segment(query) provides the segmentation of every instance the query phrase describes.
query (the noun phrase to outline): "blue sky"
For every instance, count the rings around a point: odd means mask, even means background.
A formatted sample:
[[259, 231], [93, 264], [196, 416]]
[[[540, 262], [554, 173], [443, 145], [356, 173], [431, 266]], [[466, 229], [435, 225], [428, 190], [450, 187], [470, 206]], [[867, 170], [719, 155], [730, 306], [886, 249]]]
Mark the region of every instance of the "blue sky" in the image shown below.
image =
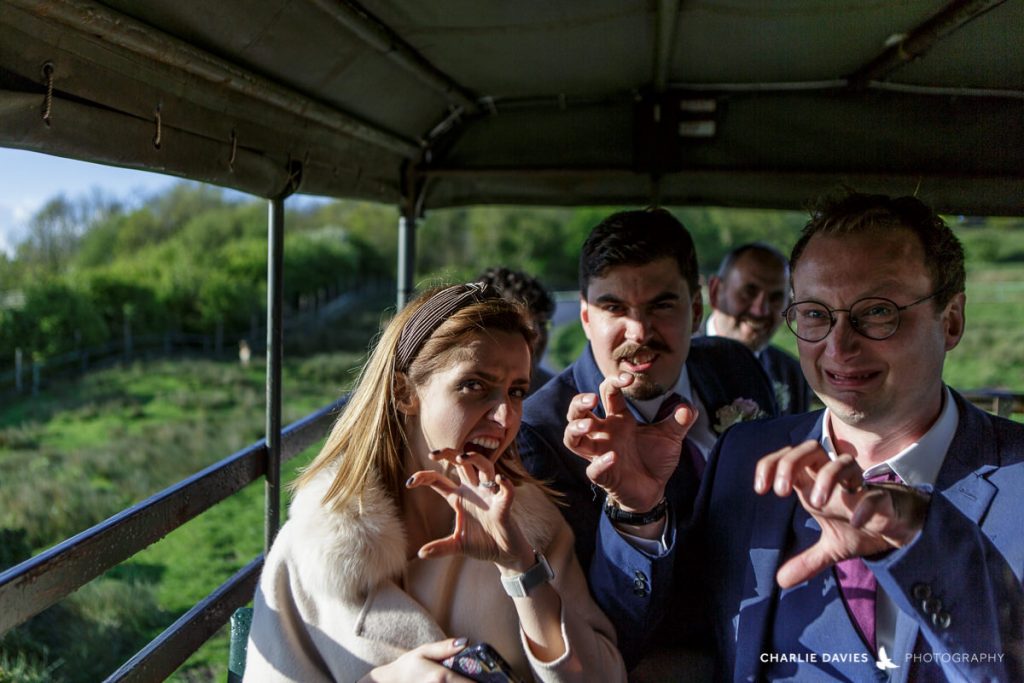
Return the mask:
[[107, 194], [126, 200], [165, 188], [176, 181], [175, 177], [83, 162], [37, 153], [0, 147], [0, 249], [8, 252], [30, 217], [50, 199], [62, 193], [71, 199], [90, 194], [95, 187]]

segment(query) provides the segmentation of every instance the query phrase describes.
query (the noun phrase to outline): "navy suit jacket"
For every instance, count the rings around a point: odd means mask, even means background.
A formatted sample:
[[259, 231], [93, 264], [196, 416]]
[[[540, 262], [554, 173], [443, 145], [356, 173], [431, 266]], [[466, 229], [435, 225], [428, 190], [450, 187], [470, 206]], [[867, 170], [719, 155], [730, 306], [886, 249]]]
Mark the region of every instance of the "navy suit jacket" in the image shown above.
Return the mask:
[[[588, 345], [579, 359], [526, 400], [518, 444], [523, 463], [533, 476], [548, 482], [564, 496], [562, 511], [575, 535], [577, 556], [586, 572], [596, 554], [600, 557], [599, 579], [605, 581], [605, 560], [611, 558], [613, 570], [627, 585], [631, 598], [649, 601], [652, 570], [671, 577], [674, 558], [666, 557], [652, 568], [646, 556], [623, 539], [602, 513], [605, 496], [603, 491], [591, 483], [585, 473], [587, 462], [564, 447], [563, 438], [569, 405], [575, 395], [586, 392], [597, 393], [603, 377]], [[720, 337], [695, 337], [692, 342], [686, 365], [693, 388], [714, 423], [716, 411], [739, 398], [753, 399], [769, 414], [775, 414], [774, 394], [764, 370], [750, 351], [740, 343]], [[646, 639], [656, 624], [661, 623], [666, 604], [644, 605], [639, 611], [632, 602], [626, 607], [648, 625], [641, 632], [632, 627], [632, 617], [621, 620], [628, 628], [618, 629], [621, 597], [610, 593], [595, 594], [601, 607], [617, 626], [620, 649], [630, 665], [647, 644]], [[666, 490], [671, 512], [680, 523], [690, 518], [699, 483], [688, 457], [683, 457]], [[662, 625], [667, 632], [692, 622], [683, 611]], [[630, 406], [638, 420], [645, 420]]]
[[773, 384], [777, 383], [788, 392], [788, 405], [784, 405], [778, 394], [779, 389], [775, 390], [780, 414], [797, 414], [807, 412], [813, 403], [814, 395], [805, 379], [798, 359], [781, 349], [769, 344], [762, 351], [759, 357], [761, 363]]
[[[782, 562], [815, 542], [821, 531], [793, 496], [781, 499], [770, 493], [759, 497], [753, 491], [753, 471], [759, 457], [784, 446], [821, 437], [821, 412], [738, 425], [726, 432], [712, 454], [691, 525], [679, 534], [680, 563], [690, 568], [691, 583], [652, 583], [654, 600], [709, 596], [707, 627], [715, 633], [717, 676], [723, 680], [907, 680], [912, 669], [915, 681], [1024, 681], [1024, 530], [1020, 527], [1024, 502], [1024, 426], [983, 412], [955, 394], [960, 423], [935, 485], [923, 531], [912, 544], [868, 562], [878, 582], [899, 608], [892, 659], [899, 667], [886, 679], [848, 616], [831, 571], [826, 571], [802, 584], [782, 592], [773, 578]], [[591, 567], [606, 566], [605, 579], [592, 585], [591, 590], [629, 595], [628, 586], [608, 564], [595, 561]], [[797, 662], [774, 663], [763, 661], [780, 643], [797, 644]], [[643, 628], [648, 601], [633, 599], [633, 609], [625, 608], [621, 614], [634, 615], [633, 627]], [[846, 654], [845, 662], [828, 655]]]

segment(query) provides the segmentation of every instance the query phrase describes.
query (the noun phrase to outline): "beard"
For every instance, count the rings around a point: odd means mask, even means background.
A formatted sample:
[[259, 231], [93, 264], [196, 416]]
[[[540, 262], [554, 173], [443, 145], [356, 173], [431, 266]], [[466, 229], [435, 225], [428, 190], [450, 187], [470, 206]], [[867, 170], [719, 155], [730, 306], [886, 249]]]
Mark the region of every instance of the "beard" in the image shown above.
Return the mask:
[[[623, 390], [623, 394], [628, 398], [636, 400], [649, 400], [665, 394], [667, 389], [664, 385], [655, 381], [650, 372], [636, 372], [632, 374], [634, 378], [633, 384]], [[615, 351], [613, 357], [616, 363], [634, 358], [637, 354], [652, 353], [667, 353], [671, 351], [667, 345], [657, 340], [651, 340], [648, 344], [641, 345], [630, 342], [626, 342]]]
[[655, 381], [646, 373], [632, 373], [634, 378], [633, 384], [623, 390], [623, 394], [628, 398], [641, 401], [653, 399], [666, 393], [668, 389]]

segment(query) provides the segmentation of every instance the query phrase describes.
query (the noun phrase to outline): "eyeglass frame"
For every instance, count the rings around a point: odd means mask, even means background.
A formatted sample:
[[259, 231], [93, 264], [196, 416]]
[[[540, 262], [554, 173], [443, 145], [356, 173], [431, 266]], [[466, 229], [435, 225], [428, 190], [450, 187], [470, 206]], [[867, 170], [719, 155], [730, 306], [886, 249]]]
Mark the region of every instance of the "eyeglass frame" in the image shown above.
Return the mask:
[[[836, 313], [845, 313], [849, 316], [851, 328], [863, 337], [875, 341], [882, 341], [890, 338], [895, 335], [899, 328], [902, 318], [900, 314], [905, 310], [942, 294], [947, 288], [943, 287], [924, 297], [905, 305], [901, 306], [894, 301], [885, 297], [875, 296], [863, 297], [855, 301], [847, 309], [834, 309], [822, 302], [811, 299], [806, 299], [792, 303], [783, 310], [781, 315], [791, 333], [799, 339], [809, 343], [816, 343], [824, 340], [831, 334], [837, 322]], [[896, 322], [891, 332], [883, 337], [873, 337], [861, 330], [852, 314], [852, 310], [862, 301], [879, 300], [892, 304], [896, 311]], [[817, 339], [807, 339], [796, 332], [791, 325], [789, 318], [789, 312], [797, 306], [809, 303], [817, 304], [824, 308], [829, 314], [830, 324], [828, 329], [824, 335]]]

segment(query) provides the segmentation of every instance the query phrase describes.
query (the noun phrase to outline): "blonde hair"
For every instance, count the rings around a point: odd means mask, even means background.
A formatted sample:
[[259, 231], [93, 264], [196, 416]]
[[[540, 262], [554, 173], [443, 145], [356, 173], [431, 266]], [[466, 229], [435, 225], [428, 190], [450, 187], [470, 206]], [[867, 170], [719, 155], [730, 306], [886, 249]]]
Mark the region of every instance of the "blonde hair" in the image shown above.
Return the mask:
[[[396, 354], [403, 331], [419, 310], [445, 287], [426, 291], [410, 303], [386, 325], [362, 370], [350, 398], [317, 457], [292, 484], [294, 489], [302, 488], [324, 471], [334, 470], [333, 479], [322, 500], [323, 504], [334, 509], [341, 509], [353, 500], [358, 500], [364, 490], [379, 483], [399, 506], [405, 479], [405, 463], [408, 441], [398, 403], [408, 392], [425, 383], [433, 373], [446, 367], [451, 361], [452, 353], [466, 346], [470, 337], [494, 330], [521, 334], [529, 347], [534, 334], [522, 305], [496, 297], [469, 303], [451, 314], [425, 341], [404, 373], [397, 368]], [[495, 465], [497, 471], [515, 484], [525, 482], [538, 484], [522, 467], [514, 441]]]

